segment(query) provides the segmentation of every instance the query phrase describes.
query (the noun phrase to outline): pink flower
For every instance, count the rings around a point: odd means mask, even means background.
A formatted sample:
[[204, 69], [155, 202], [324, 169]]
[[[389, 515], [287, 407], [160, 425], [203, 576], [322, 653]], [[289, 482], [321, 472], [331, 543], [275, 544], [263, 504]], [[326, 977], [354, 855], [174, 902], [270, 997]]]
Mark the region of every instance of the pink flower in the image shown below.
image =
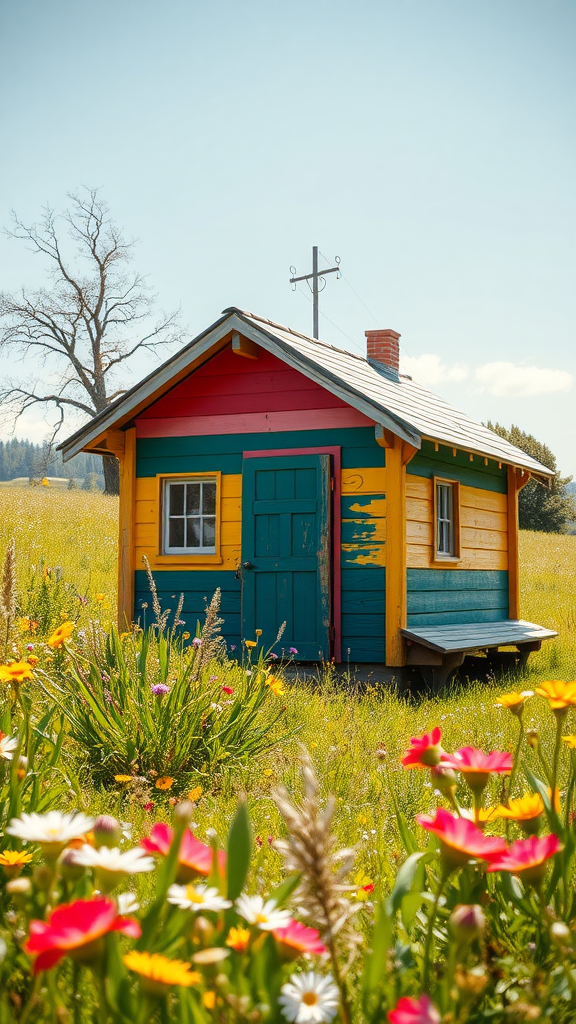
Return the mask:
[[440, 745], [441, 733], [440, 727], [435, 727], [430, 734], [424, 734], [421, 738], [415, 737], [411, 738], [411, 746], [402, 758], [401, 761], [405, 768], [430, 768], [436, 766], [445, 754]]
[[440, 1024], [441, 1018], [440, 1014], [427, 995], [422, 995], [419, 999], [408, 997], [402, 997], [399, 1001], [395, 1009], [388, 1012], [388, 1019], [391, 1024]]
[[458, 750], [453, 754], [443, 754], [439, 763], [441, 767], [451, 768], [461, 771], [471, 784], [474, 777], [483, 776], [486, 782], [490, 773], [503, 774], [509, 774], [514, 766], [511, 753], [496, 751], [486, 754], [475, 748], [467, 746]]
[[192, 641], [193, 646], [198, 647], [202, 645], [202, 641], [200, 637], [195, 637]]
[[480, 859], [487, 860], [506, 851], [506, 844], [504, 840], [496, 837], [486, 837], [469, 819], [456, 816], [441, 808], [436, 811], [435, 819], [425, 815], [417, 815], [416, 819], [423, 828], [434, 833], [439, 839], [442, 853], [451, 869], [461, 866], [471, 859]]
[[294, 655], [298, 654], [298, 650], [294, 647], [290, 647], [289, 649], [289, 653]]
[[272, 652], [269, 656], [270, 658], [276, 660], [278, 659], [278, 655], [277, 654]]
[[143, 809], [148, 812], [152, 810], [154, 806], [154, 802], [152, 801], [148, 801], [143, 805]]
[[108, 932], [117, 931], [136, 939], [142, 934], [136, 919], [119, 917], [116, 902], [108, 898], [97, 898], [90, 900], [78, 900], [72, 903], [58, 906], [50, 915], [48, 921], [32, 920], [30, 924], [30, 935], [24, 947], [26, 953], [37, 954], [33, 970], [34, 974], [49, 969], [68, 954], [80, 962], [90, 962], [103, 952], [104, 944], [100, 941]]
[[535, 836], [514, 842], [510, 847], [492, 857], [487, 868], [487, 872], [507, 871], [517, 875], [528, 884], [536, 884], [540, 882], [546, 870], [547, 861], [557, 853], [561, 848], [560, 840], [555, 834], [550, 834], [541, 838]]
[[258, 834], [255, 838], [255, 842], [258, 848], [262, 848], [263, 844], [263, 841], [259, 835]]
[[221, 687], [222, 691], [223, 692], [229, 695], [231, 695], [234, 693], [234, 689], [229, 686], [225, 685]]
[[320, 955], [327, 953], [327, 949], [321, 941], [319, 932], [314, 929], [292, 919], [287, 926], [275, 929], [271, 932], [279, 945], [281, 953], [288, 959], [293, 959], [299, 955], [305, 953]]
[[[212, 848], [195, 838], [190, 830], [186, 829], [183, 835], [178, 857], [179, 865], [177, 880], [180, 884], [189, 882], [193, 878], [199, 875], [207, 877], [211, 874], [213, 854]], [[146, 851], [166, 856], [173, 840], [174, 830], [164, 823], [156, 823], [152, 828], [150, 837], [145, 837], [141, 840], [140, 844]], [[225, 869], [226, 861], [226, 855], [224, 851], [220, 851], [217, 856], [221, 871]]]

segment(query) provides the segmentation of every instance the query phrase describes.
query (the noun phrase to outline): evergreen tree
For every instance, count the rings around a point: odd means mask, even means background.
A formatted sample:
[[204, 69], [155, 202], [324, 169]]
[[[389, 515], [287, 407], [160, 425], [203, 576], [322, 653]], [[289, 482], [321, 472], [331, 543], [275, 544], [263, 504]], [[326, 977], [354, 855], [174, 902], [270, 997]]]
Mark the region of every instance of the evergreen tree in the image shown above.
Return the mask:
[[555, 473], [549, 489], [532, 478], [519, 493], [519, 525], [521, 529], [555, 533], [566, 532], [568, 522], [576, 520], [576, 503], [574, 498], [568, 491], [568, 486], [572, 480], [572, 476], [562, 477], [558, 469], [556, 458], [550, 449], [532, 435], [525, 432], [515, 425], [508, 429], [497, 423], [493, 424], [489, 421], [486, 426]]

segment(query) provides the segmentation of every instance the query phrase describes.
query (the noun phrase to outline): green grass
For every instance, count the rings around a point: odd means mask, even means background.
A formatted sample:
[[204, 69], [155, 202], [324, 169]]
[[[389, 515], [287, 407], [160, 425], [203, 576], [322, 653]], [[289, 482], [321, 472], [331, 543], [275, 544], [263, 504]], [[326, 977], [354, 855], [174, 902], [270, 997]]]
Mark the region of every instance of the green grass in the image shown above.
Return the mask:
[[[410, 738], [438, 724], [442, 727], [446, 749], [469, 744], [489, 749], [514, 749], [518, 724], [510, 713], [493, 707], [496, 694], [507, 689], [534, 689], [540, 680], [552, 677], [568, 679], [576, 678], [576, 537], [526, 533], [521, 534], [521, 609], [523, 617], [560, 631], [559, 638], [544, 645], [541, 652], [531, 656], [526, 670], [513, 678], [501, 678], [488, 684], [470, 680], [448, 688], [442, 694], [411, 701], [384, 687], [359, 693], [326, 677], [318, 684], [299, 680], [288, 688], [281, 730], [299, 729], [298, 736], [242, 768], [237, 766], [218, 776], [211, 790], [202, 797], [195, 815], [198, 836], [204, 838], [208, 826], [226, 832], [239, 792], [246, 792], [255, 832], [265, 840], [254, 867], [263, 883], [269, 884], [280, 876], [280, 857], [265, 841], [268, 835], [278, 836], [280, 824], [271, 793], [280, 782], [292, 791], [298, 788], [298, 740], [309, 748], [325, 790], [337, 796], [336, 830], [343, 844], [358, 844], [360, 865], [369, 876], [386, 884], [401, 851], [391, 795], [393, 791], [409, 821], [416, 812], [431, 809], [434, 802], [425, 773], [404, 771], [398, 761]], [[97, 613], [103, 621], [113, 616], [116, 586], [116, 501], [94, 493], [6, 488], [1, 494], [0, 543], [3, 547], [15, 534], [21, 585], [25, 587], [29, 564], [58, 566], [81, 594], [105, 593], [106, 601], [77, 609], [83, 619]], [[158, 816], [169, 814], [167, 799], [162, 797], [149, 817], [125, 795], [91, 789], [87, 775], [87, 802], [93, 810], [106, 810], [134, 823], [136, 836]], [[526, 707], [526, 726], [539, 729], [547, 745], [554, 725], [546, 702], [535, 696]], [[565, 732], [576, 732], [573, 710]], [[499, 794], [496, 780], [490, 795], [496, 801]]]

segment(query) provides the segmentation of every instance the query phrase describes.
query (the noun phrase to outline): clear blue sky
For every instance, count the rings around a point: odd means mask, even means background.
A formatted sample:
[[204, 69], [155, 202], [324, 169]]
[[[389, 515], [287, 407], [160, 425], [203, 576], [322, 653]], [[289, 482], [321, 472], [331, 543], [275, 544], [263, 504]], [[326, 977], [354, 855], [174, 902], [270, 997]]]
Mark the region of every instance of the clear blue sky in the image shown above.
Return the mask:
[[[139, 240], [136, 265], [149, 276], [164, 308], [180, 305], [191, 336], [206, 327], [227, 305], [239, 305], [303, 331], [311, 331], [311, 309], [304, 292], [289, 289], [289, 265], [308, 271], [311, 245], [318, 244], [329, 260], [340, 255], [345, 279], [329, 278], [322, 298], [321, 337], [344, 348], [363, 349], [365, 328], [377, 326], [400, 330], [409, 370], [475, 418], [517, 423], [551, 445], [564, 471], [576, 473], [575, 356], [576, 6], [572, 0], [239, 0], [99, 0], [21, 0], [3, 5], [0, 44], [2, 138], [0, 224], [8, 224], [10, 208], [32, 221], [46, 201], [58, 208], [79, 184], [100, 186], [118, 223]], [[42, 282], [41, 265], [18, 242], [0, 239], [1, 285], [5, 290]], [[40, 427], [29, 420], [17, 433], [39, 436]], [[15, 363], [12, 373], [29, 375], [32, 368]]]

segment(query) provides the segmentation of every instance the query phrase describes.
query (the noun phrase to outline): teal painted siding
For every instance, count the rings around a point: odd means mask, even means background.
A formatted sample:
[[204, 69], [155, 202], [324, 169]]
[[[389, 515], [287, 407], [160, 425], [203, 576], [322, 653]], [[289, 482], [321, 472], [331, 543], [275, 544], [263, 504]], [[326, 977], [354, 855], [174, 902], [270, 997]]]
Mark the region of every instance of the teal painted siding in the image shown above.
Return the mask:
[[508, 619], [508, 571], [475, 570], [407, 569], [408, 629], [422, 626], [474, 622], [493, 622]]
[[230, 435], [176, 437], [172, 438], [142, 438], [137, 440], [136, 476], [149, 477], [162, 473], [198, 472], [219, 471], [230, 474], [242, 472], [242, 453], [246, 451], [333, 446], [340, 446], [342, 450], [342, 469], [385, 466], [385, 450], [376, 444], [373, 427], [330, 429]]
[[[230, 571], [214, 570], [175, 571], [166, 570], [155, 574], [159, 600], [163, 611], [169, 608], [175, 613], [180, 595], [184, 593], [184, 603], [181, 618], [186, 624], [181, 628], [195, 635], [197, 622], [203, 624], [206, 601], [210, 601], [217, 587], [221, 587], [221, 616], [224, 620], [222, 634], [229, 646], [233, 644], [239, 650], [240, 640], [240, 581], [235, 579], [235, 573]], [[142, 625], [150, 625], [154, 620], [150, 593], [146, 573], [138, 569], [135, 573], [135, 619]], [[143, 603], [149, 604], [147, 609], [142, 608]]]
[[385, 568], [378, 566], [363, 567], [343, 568], [341, 576], [342, 590], [342, 659], [343, 663], [368, 662], [385, 663]]
[[457, 455], [453, 456], [453, 449], [441, 444], [437, 453], [433, 442], [423, 441], [421, 449], [407, 465], [408, 474], [430, 478], [436, 475], [456, 479], [465, 485], [503, 493], [507, 492], [507, 473], [506, 466], [499, 470], [497, 461], [488, 460], [488, 465], [484, 466], [484, 458], [474, 454], [472, 463], [468, 453], [457, 450]]

